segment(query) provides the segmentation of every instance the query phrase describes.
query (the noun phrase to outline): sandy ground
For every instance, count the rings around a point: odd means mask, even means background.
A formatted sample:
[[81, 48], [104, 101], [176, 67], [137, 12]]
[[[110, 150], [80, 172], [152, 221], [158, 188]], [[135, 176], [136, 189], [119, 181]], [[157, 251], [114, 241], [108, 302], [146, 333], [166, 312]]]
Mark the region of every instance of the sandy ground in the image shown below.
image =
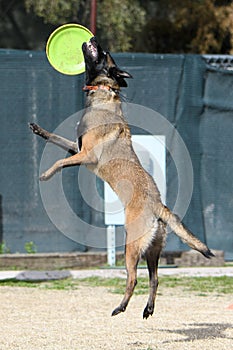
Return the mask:
[[142, 312], [146, 303], [147, 295], [133, 296], [126, 312], [115, 317], [111, 317], [111, 311], [117, 306], [121, 299], [121, 295], [113, 294], [106, 288], [98, 287], [92, 288], [83, 286], [76, 290], [65, 291], [14, 287], [0, 287], [0, 350], [18, 349], [23, 350], [72, 350], [107, 349], [122, 350], [126, 349], [139, 350], [171, 349], [206, 350], [229, 350], [233, 348], [233, 310], [228, 308], [233, 302], [233, 295], [219, 296], [212, 295], [206, 296], [198, 296], [193, 293], [191, 295], [178, 289], [166, 289], [160, 288], [157, 303], [155, 315], [147, 320], [142, 320]]

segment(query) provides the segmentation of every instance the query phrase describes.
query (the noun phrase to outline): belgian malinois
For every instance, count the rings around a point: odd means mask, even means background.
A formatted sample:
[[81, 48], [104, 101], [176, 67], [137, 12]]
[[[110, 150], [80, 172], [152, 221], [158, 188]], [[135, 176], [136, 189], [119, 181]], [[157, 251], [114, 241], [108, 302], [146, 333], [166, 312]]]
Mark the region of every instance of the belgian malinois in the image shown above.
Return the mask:
[[131, 78], [130, 73], [120, 70], [109, 53], [104, 52], [94, 37], [88, 42], [83, 44], [82, 48], [85, 60], [86, 70], [86, 85], [84, 89], [87, 93], [86, 108], [77, 130], [77, 144], [45, 130], [34, 124], [29, 124], [34, 133], [59, 146], [69, 151], [73, 155], [67, 158], [59, 160], [50, 168], [40, 176], [40, 181], [45, 181], [52, 177], [55, 173], [65, 167], [80, 165], [84, 165], [103, 180], [108, 182], [111, 187], [119, 197], [125, 208], [125, 219], [126, 239], [125, 258], [127, 273], [127, 282], [125, 294], [119, 306], [111, 314], [116, 315], [125, 311], [137, 282], [137, 267], [139, 259], [143, 255], [146, 259], [149, 273], [150, 283], [149, 299], [143, 313], [143, 318], [147, 318], [153, 314], [155, 299], [158, 283], [157, 267], [161, 251], [164, 246], [166, 238], [166, 224], [170, 227], [180, 238], [192, 248], [202, 253], [205, 257], [210, 258], [213, 254], [208, 247], [193, 235], [182, 223], [179, 218], [168, 209], [161, 201], [159, 191], [153, 179], [143, 168], [132, 146], [130, 129], [124, 117], [121, 107], [121, 101], [119, 95], [120, 88], [128, 86], [124, 78]]

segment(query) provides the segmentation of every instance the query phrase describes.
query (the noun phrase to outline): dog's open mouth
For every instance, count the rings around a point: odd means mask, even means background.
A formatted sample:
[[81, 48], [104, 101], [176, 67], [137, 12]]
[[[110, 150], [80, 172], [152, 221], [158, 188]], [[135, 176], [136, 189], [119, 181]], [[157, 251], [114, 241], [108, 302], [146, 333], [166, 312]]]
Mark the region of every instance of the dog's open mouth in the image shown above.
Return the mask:
[[90, 56], [94, 59], [92, 60], [97, 60], [98, 56], [98, 52], [97, 47], [95, 41], [91, 39], [89, 42], [87, 42], [85, 46], [86, 46], [86, 50], [89, 56]]

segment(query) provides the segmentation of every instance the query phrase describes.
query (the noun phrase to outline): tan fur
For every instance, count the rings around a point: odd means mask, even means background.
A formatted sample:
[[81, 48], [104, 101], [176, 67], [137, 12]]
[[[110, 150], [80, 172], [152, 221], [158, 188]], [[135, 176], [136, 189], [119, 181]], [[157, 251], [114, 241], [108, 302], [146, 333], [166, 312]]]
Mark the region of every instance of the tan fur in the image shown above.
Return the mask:
[[[81, 136], [82, 146], [80, 152], [68, 158], [57, 161], [51, 168], [41, 175], [40, 180], [47, 180], [63, 167], [84, 164], [87, 168], [109, 184], [116, 193], [125, 207], [126, 253], [127, 285], [125, 295], [119, 306], [113, 312], [113, 316], [125, 310], [136, 284], [136, 272], [139, 259], [143, 253], [147, 261], [150, 278], [150, 293], [147, 305], [142, 316], [146, 318], [153, 313], [155, 296], [158, 284], [157, 269], [159, 257], [166, 240], [166, 224], [169, 224], [173, 231], [192, 248], [197, 250], [210, 258], [211, 253], [205, 244], [199, 241], [181, 222], [169, 209], [162, 204], [159, 191], [153, 179], [142, 167], [132, 147], [130, 129], [122, 113], [120, 99], [117, 92], [98, 89], [88, 93], [86, 110], [81, 121]], [[77, 152], [77, 148], [74, 144], [46, 131], [34, 124], [30, 126], [35, 133], [64, 148], [67, 147], [70, 151]], [[116, 84], [109, 78], [99, 76], [93, 84], [104, 84], [116, 88]]]

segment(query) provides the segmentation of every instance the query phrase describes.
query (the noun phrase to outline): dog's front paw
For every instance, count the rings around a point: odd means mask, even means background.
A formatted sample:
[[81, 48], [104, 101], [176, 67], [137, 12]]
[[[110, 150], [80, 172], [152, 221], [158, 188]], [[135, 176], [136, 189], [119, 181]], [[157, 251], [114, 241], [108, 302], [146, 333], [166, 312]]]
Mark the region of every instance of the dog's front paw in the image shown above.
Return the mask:
[[40, 181], [46, 181], [48, 180], [53, 176], [47, 172], [43, 173], [39, 178]]
[[37, 124], [33, 123], [29, 123], [29, 127], [32, 131], [34, 134], [40, 134], [40, 129], [41, 129]]
[[38, 125], [34, 123], [29, 123], [29, 127], [32, 131], [34, 134], [38, 135], [47, 140], [48, 140], [50, 135], [49, 132], [48, 132], [42, 128]]

